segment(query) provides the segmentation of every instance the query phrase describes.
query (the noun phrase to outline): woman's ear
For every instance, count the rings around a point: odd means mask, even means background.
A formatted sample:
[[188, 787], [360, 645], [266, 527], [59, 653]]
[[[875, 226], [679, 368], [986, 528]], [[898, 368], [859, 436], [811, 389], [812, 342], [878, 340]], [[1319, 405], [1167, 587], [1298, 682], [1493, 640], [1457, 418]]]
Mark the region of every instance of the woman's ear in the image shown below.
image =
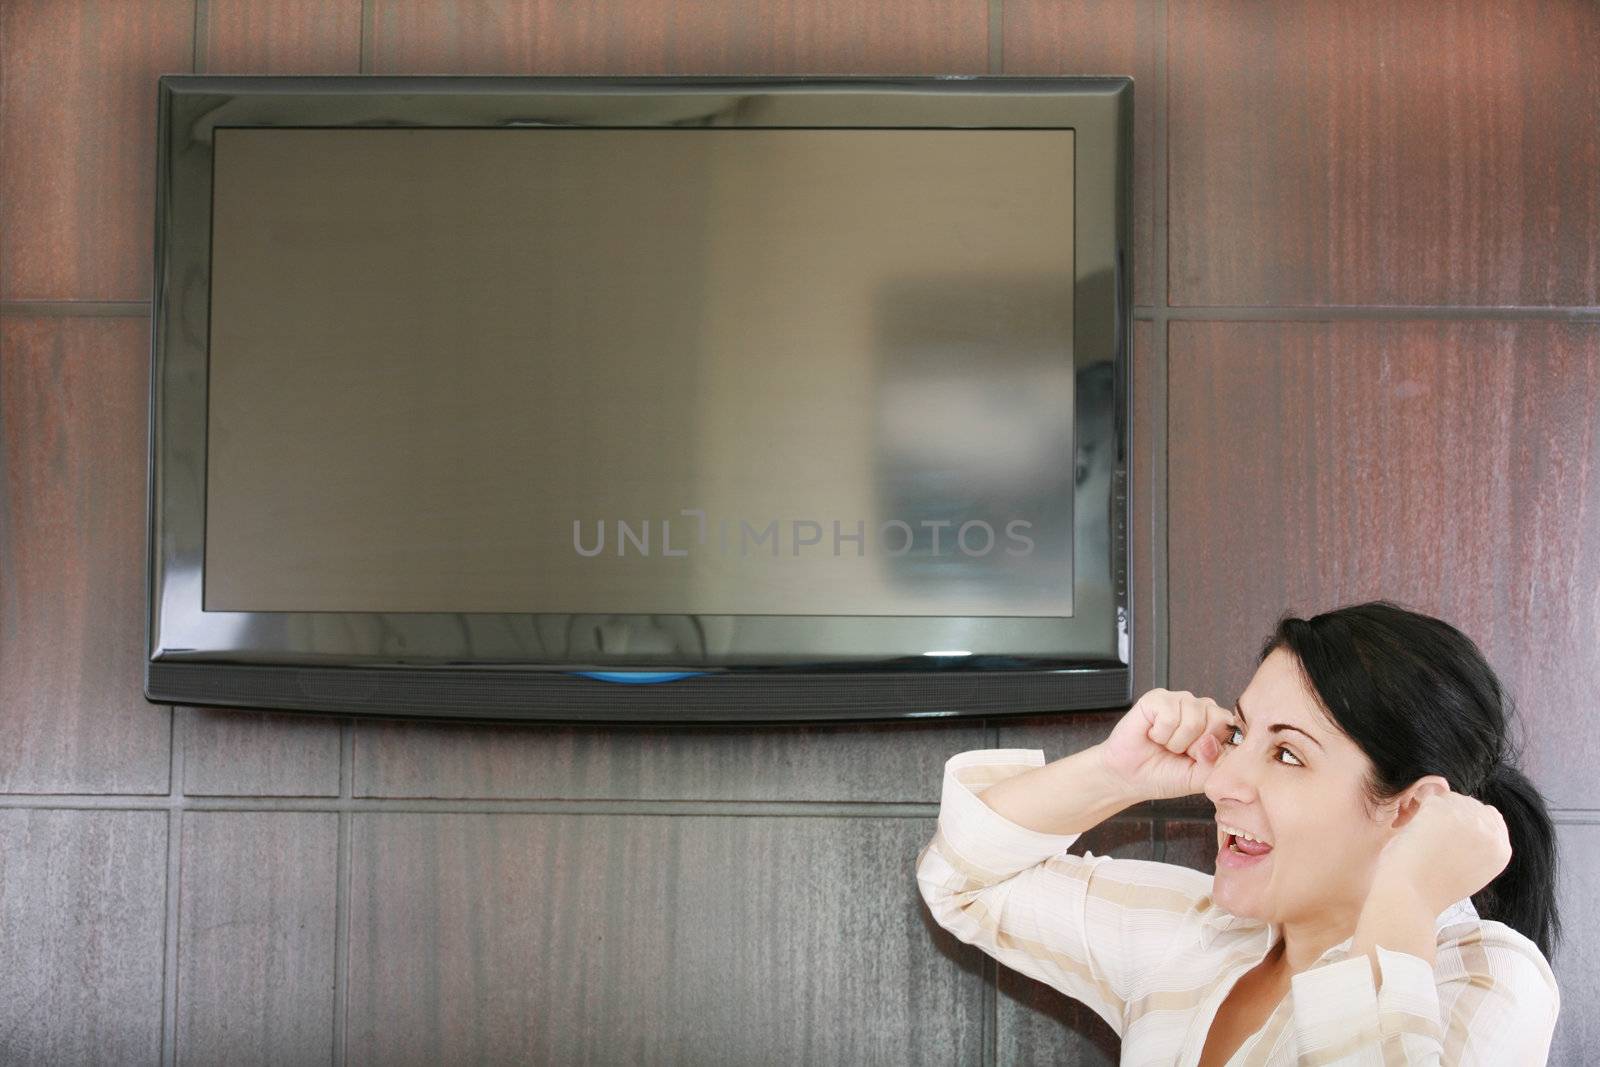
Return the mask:
[[1423, 799], [1430, 795], [1445, 794], [1451, 791], [1447, 778], [1439, 775], [1428, 775], [1419, 779], [1404, 791], [1397, 800], [1392, 828], [1399, 829], [1413, 818]]

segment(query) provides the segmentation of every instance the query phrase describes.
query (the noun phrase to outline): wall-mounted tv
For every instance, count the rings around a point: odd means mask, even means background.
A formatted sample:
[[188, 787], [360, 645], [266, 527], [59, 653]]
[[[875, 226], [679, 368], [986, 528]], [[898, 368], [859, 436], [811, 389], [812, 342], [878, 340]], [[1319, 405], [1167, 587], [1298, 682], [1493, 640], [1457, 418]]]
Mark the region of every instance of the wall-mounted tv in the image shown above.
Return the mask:
[[147, 698], [163, 703], [403, 716], [672, 724], [1015, 714], [1119, 706], [1129, 695], [1128, 464], [1132, 79], [1124, 78], [920, 77], [246, 77], [177, 75], [160, 78], [152, 347]]

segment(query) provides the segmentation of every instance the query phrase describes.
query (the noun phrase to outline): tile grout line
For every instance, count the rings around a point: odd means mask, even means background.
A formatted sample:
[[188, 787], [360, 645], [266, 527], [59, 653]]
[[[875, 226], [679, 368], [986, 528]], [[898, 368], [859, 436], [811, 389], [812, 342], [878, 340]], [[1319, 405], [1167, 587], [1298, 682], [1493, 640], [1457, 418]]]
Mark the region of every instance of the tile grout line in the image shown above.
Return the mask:
[[[0, 794], [0, 810], [71, 811], [75, 810], [286, 813], [291, 812], [317, 812], [337, 814], [414, 814], [692, 817], [930, 819], [938, 815], [939, 802], [873, 801], [602, 799], [597, 800], [391, 797], [298, 797], [270, 794], [254, 796], [169, 796], [158, 794]], [[1160, 817], [1170, 821], [1207, 820], [1212, 816], [1198, 809], [1192, 814], [1134, 806], [1110, 817], [1127, 822]], [[1553, 821], [1564, 824], [1600, 824], [1600, 807], [1547, 808]], [[998, 747], [998, 740], [990, 740], [987, 747]]]
[[1172, 321], [1224, 322], [1231, 321], [1256, 322], [1387, 322], [1466, 321], [1513, 322], [1519, 321], [1588, 323], [1600, 321], [1600, 306], [1525, 307], [1452, 305], [1231, 305], [1172, 307], [1165, 308], [1141, 305], [1134, 308], [1135, 320], [1162, 324]]
[[[187, 734], [186, 720], [176, 704], [169, 707], [169, 775], [167, 829], [166, 909], [163, 948], [162, 1035], [160, 1046], [160, 1061], [164, 1067], [175, 1067], [178, 1061], [177, 1032], [180, 950], [182, 845], [184, 825], [184, 787]], [[191, 23], [191, 73], [203, 73], [208, 61], [205, 45], [208, 16], [207, 0], [195, 0]], [[98, 301], [90, 314], [102, 316], [150, 316], [152, 309], [149, 301]], [[60, 305], [75, 302], [37, 301], [43, 314], [70, 314], [75, 312], [61, 310]], [[0, 311], [9, 310], [12, 305], [0, 302]]]
[[[1224, 322], [1229, 321], [1258, 322], [1474, 321], [1507, 322], [1521, 321], [1590, 323], [1600, 321], [1600, 306], [1551, 306], [1529, 307], [1450, 305], [1335, 305], [1319, 306], [1233, 305], [1170, 307], [1136, 305], [1133, 310], [1133, 320], [1162, 324], [1172, 321]], [[0, 299], [0, 315], [19, 317], [145, 317], [152, 313], [150, 301], [114, 301], [59, 299]], [[1164, 255], [1164, 251], [1157, 254], [1158, 262]]]
[[163, 955], [161, 1064], [165, 1067], [177, 1067], [176, 1038], [179, 988], [178, 977], [180, 944], [182, 840], [185, 810], [183, 788], [187, 732], [179, 726], [182, 719], [178, 706], [171, 706], [170, 714], [169, 792], [164, 801], [167, 808], [167, 858]]
[[[1149, 538], [1150, 593], [1149, 608], [1151, 686], [1168, 687], [1170, 676], [1170, 614], [1168, 602], [1168, 429], [1170, 420], [1166, 324], [1164, 320], [1151, 325], [1151, 413], [1150, 480], [1151, 528], [1139, 534]], [[1170, 302], [1167, 236], [1168, 103], [1170, 80], [1168, 53], [1169, 39], [1167, 3], [1163, 0], [1154, 8], [1155, 68], [1153, 158], [1151, 162], [1152, 200], [1152, 263], [1150, 272], [1160, 312], [1165, 312]], [[1150, 837], [1151, 854], [1155, 862], [1165, 862], [1167, 820], [1162, 811], [1151, 812]]]
[[205, 73], [208, 57], [205, 53], [205, 41], [208, 30], [208, 0], [195, 0], [192, 22], [192, 38], [191, 63], [192, 73]]
[[340, 799], [336, 851], [333, 1036], [332, 1058], [334, 1067], [345, 1067], [348, 1051], [349, 917], [352, 812], [349, 807], [353, 791], [353, 764], [354, 722], [350, 718], [341, 721], [340, 742]]
[[988, 0], [988, 74], [993, 75], [1000, 75], [1004, 73], [1003, 41], [1003, 0]]
[[[1168, 377], [1168, 344], [1165, 320], [1152, 327], [1152, 403], [1151, 482], [1150, 579], [1151, 677], [1153, 687], [1170, 687], [1170, 639], [1168, 521], [1168, 428], [1170, 419]], [[1159, 310], [1164, 313], [1170, 302], [1167, 232], [1168, 218], [1168, 158], [1169, 36], [1167, 3], [1163, 0], [1155, 10], [1157, 85], [1155, 112], [1154, 158], [1152, 162], [1153, 262], [1151, 273], [1159, 294]]]
[[[984, 1067], [996, 1067], [999, 1061], [999, 995], [1000, 967], [998, 962], [986, 953], [983, 956], [982, 984], [983, 996], [980, 1017], [982, 1021], [981, 1046]], [[984, 729], [985, 747], [991, 749], [998, 747], [1000, 743], [1000, 728], [994, 719], [984, 719], [982, 724]]]

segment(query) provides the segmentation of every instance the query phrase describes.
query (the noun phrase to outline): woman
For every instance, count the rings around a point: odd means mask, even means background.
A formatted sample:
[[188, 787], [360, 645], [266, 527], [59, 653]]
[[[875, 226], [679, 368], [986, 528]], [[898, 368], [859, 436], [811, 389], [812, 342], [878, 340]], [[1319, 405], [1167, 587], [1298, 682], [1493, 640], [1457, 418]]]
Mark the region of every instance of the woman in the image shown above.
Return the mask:
[[[947, 761], [937, 832], [916, 859], [919, 888], [935, 919], [961, 940], [1089, 1005], [1122, 1037], [1122, 1063], [1200, 1067], [1293, 1064], [1465, 1064], [1521, 1067], [1545, 1063], [1561, 999], [1546, 957], [1560, 931], [1554, 896], [1554, 829], [1538, 792], [1512, 764], [1502, 689], [1474, 643], [1447, 623], [1379, 601], [1280, 622], [1260, 653], [1258, 669], [1233, 710], [1186, 692], [1147, 692], [1098, 745], [1045, 765], [1040, 749], [974, 750]], [[1214, 877], [1175, 864], [1064, 852], [1079, 834], [1133, 803], [1203, 792], [1216, 807], [1218, 853]]]

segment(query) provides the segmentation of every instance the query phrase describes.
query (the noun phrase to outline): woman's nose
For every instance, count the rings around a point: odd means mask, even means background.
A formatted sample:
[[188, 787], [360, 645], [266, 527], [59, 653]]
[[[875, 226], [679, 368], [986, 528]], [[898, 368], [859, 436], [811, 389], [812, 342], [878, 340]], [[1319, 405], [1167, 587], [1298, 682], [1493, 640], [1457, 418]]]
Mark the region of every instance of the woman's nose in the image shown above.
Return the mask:
[[1203, 791], [1213, 803], [1223, 799], [1243, 802], [1254, 799], [1256, 783], [1250, 769], [1250, 760], [1246, 750], [1238, 747], [1227, 747], [1207, 777]]

